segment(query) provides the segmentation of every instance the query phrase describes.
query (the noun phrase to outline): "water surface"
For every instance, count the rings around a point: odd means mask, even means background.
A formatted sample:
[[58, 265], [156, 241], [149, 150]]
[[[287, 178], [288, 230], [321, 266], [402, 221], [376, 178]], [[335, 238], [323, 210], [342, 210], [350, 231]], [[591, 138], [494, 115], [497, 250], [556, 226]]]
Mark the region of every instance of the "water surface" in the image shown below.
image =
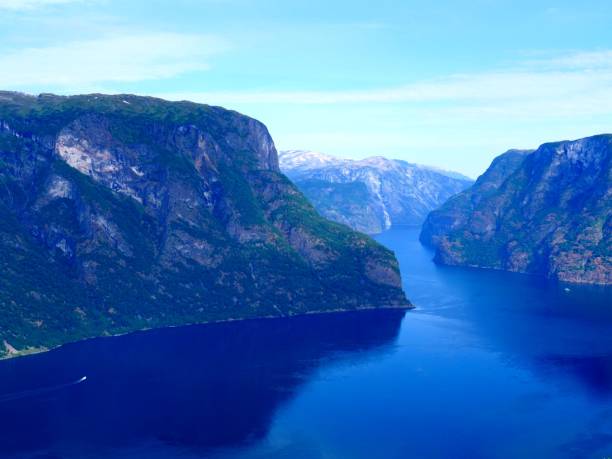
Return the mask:
[[377, 239], [395, 251], [400, 261], [406, 292], [418, 308], [412, 312], [386, 311], [323, 315], [288, 319], [250, 321], [162, 330], [72, 344], [45, 354], [0, 362], [0, 458], [185, 458], [208, 457], [218, 459], [303, 458], [307, 459], [348, 458], [603, 458], [612, 455], [612, 290], [560, 285], [529, 276], [468, 269], [438, 267], [431, 262], [432, 254], [417, 242], [417, 229], [396, 229], [386, 232]]

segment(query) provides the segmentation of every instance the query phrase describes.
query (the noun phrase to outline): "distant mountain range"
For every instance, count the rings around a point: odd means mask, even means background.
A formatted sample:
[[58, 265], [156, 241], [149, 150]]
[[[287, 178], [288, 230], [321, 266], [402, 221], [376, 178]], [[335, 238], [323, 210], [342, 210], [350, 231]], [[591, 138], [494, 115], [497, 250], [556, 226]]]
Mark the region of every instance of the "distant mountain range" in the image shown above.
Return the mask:
[[581, 283], [612, 284], [612, 135], [599, 135], [578, 140], [544, 144], [535, 151], [511, 150], [496, 158], [488, 169], [471, 188], [452, 198], [439, 209], [431, 213], [424, 224], [421, 235], [422, 242], [436, 248], [436, 261], [445, 264], [501, 269], [510, 271], [541, 274], [558, 280]]
[[281, 169], [301, 190], [323, 216], [369, 234], [379, 233], [395, 225], [420, 225], [430, 211], [438, 207], [453, 195], [468, 188], [473, 182], [470, 178], [457, 173], [409, 163], [405, 161], [387, 159], [379, 156], [360, 160], [341, 159], [318, 152], [299, 150], [291, 150], [279, 152], [279, 161]]

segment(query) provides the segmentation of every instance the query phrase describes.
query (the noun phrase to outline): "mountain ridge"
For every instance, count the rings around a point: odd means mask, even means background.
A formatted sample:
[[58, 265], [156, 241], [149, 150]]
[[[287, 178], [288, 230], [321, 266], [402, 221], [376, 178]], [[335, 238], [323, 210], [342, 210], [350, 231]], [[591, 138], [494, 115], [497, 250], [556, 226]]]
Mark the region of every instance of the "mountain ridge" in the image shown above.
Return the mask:
[[341, 159], [326, 154], [304, 150], [289, 150], [279, 152], [279, 162], [282, 171], [289, 176], [310, 200], [321, 214], [330, 219], [347, 225], [362, 232], [373, 234], [379, 233], [395, 225], [420, 225], [429, 211], [435, 208], [452, 195], [468, 187], [473, 181], [454, 172], [443, 171], [427, 166], [412, 164], [406, 161], [389, 159], [381, 156], [374, 156], [359, 160]]
[[252, 118], [218, 107], [129, 95], [36, 96], [0, 91], [0, 266], [4, 275], [0, 282], [0, 344], [0, 354], [13, 354], [54, 347], [69, 341], [164, 326], [245, 318], [386, 307], [411, 307], [401, 288], [398, 265], [392, 253], [369, 238], [320, 217], [304, 197], [279, 170], [276, 148], [265, 126]]
[[428, 216], [421, 233], [421, 242], [436, 248], [435, 260], [441, 264], [471, 266], [537, 274], [561, 281], [609, 285], [612, 280], [612, 134], [602, 134], [581, 139], [546, 143], [532, 151], [511, 150], [497, 157], [486, 172], [477, 180], [473, 187], [452, 198]]
[[363, 165], [375, 165], [382, 162], [395, 162], [421, 169], [432, 171], [449, 177], [467, 181], [474, 181], [473, 179], [461, 173], [433, 166], [417, 163], [412, 163], [408, 161], [400, 159], [390, 158], [380, 155], [369, 156], [361, 159], [343, 158], [316, 151], [308, 150], [281, 150], [279, 153], [279, 160], [281, 167], [291, 171], [300, 170], [310, 170], [319, 168], [323, 166], [352, 165], [360, 166]]

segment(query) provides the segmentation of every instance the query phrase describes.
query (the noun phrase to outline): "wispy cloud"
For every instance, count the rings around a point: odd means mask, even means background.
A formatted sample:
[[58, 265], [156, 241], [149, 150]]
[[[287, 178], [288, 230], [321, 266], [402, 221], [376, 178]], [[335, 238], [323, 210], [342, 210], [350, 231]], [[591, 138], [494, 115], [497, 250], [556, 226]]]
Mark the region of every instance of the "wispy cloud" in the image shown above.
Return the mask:
[[170, 99], [187, 99], [217, 104], [293, 104], [316, 105], [359, 104], [406, 104], [419, 110], [425, 115], [435, 116], [440, 113], [472, 116], [485, 115], [545, 116], [612, 113], [612, 51], [605, 50], [595, 52], [571, 53], [546, 59], [526, 61], [504, 70], [466, 74], [450, 75], [433, 80], [416, 82], [397, 87], [342, 91], [265, 91], [182, 93], [163, 94]]
[[261, 91], [196, 93], [195, 96], [223, 99], [229, 102], [252, 103], [336, 104], [341, 103], [391, 103], [456, 101], [511, 100], [520, 97], [557, 97], [600, 86], [612, 82], [612, 72], [607, 72], [583, 74], [578, 72], [558, 72], [536, 73], [518, 71], [455, 75], [425, 82], [420, 82], [397, 87], [349, 91]]
[[208, 59], [213, 55], [224, 51], [228, 46], [226, 42], [215, 36], [172, 33], [122, 35], [83, 41], [77, 41], [59, 45], [46, 47], [20, 49], [0, 55], [0, 68], [5, 69], [0, 75], [0, 87], [11, 88], [42, 86], [49, 88], [65, 88], [69, 90], [108, 83], [119, 82], [124, 83], [169, 78], [192, 71], [200, 71], [208, 68]]
[[595, 51], [588, 51], [568, 53], [546, 59], [535, 60], [526, 62], [530, 65], [538, 65], [546, 67], [576, 69], [596, 69], [603, 68], [612, 69], [612, 50], [599, 50]]
[[0, 10], [23, 11], [29, 11], [48, 6], [59, 5], [63, 4], [74, 3], [82, 1], [83, 0], [0, 0]]

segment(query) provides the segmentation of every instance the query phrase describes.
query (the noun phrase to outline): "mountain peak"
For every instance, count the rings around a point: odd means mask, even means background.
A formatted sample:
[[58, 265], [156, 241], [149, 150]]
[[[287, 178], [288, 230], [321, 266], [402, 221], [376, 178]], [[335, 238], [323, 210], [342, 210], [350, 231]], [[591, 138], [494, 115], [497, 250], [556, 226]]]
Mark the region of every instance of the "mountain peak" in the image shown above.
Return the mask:
[[279, 152], [279, 161], [281, 168], [290, 169], [310, 170], [334, 164], [337, 164], [343, 161], [333, 156], [318, 152], [306, 150], [287, 150]]
[[279, 153], [281, 170], [291, 178], [313, 203], [319, 212], [326, 217], [367, 233], [378, 233], [394, 225], [418, 225], [423, 221], [429, 211], [441, 204], [445, 199], [469, 186], [473, 181], [462, 176], [381, 156], [374, 156], [358, 160], [336, 158], [326, 154], [297, 150]]
[[276, 149], [266, 127], [255, 119], [218, 107], [128, 95], [30, 96], [2, 92], [0, 101], [0, 268], [5, 280], [0, 286], [0, 303], [10, 297], [11, 306], [0, 318], [0, 342], [7, 341], [18, 351], [51, 347], [74, 339], [162, 326], [252, 317], [285, 316], [330, 310], [409, 306], [401, 288], [398, 266], [392, 253], [371, 239], [320, 217], [294, 185], [279, 170]]
[[612, 135], [599, 135], [582, 139], [542, 144], [537, 150], [511, 150], [495, 158], [488, 169], [471, 188], [452, 198], [439, 209], [431, 213], [423, 227], [420, 240], [437, 248], [436, 260], [442, 263], [533, 273], [568, 282], [612, 284], [612, 187]]

